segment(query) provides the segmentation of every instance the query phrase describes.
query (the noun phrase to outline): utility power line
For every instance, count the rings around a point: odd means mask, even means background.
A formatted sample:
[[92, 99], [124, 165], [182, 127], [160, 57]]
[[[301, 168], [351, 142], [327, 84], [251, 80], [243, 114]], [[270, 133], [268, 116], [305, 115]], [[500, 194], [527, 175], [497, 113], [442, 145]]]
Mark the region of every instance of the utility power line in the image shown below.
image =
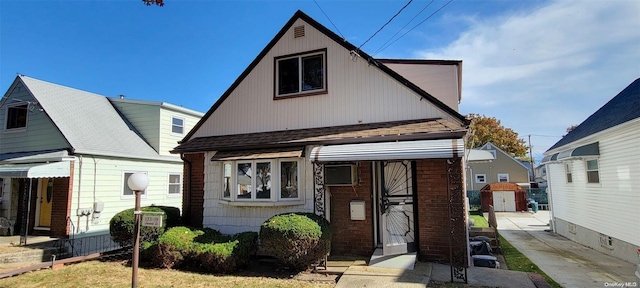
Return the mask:
[[414, 0], [410, 0], [393, 16], [379, 29], [362, 44], [357, 48], [357, 50], [361, 50], [359, 49], [366, 44], [369, 41], [378, 33], [387, 25], [397, 16]]
[[452, 2], [454, 0], [449, 0], [448, 2], [435, 11], [425, 19], [406, 32], [404, 33], [399, 37], [390, 43], [386, 46], [380, 49], [375, 53], [378, 53], [384, 50], [393, 44], [400, 39], [413, 30], [428, 20]]
[[427, 8], [436, 0], [432, 0], [422, 9], [409, 21], [401, 28], [391, 37], [377, 50], [371, 55], [374, 56], [378, 53], [382, 51], [384, 46], [387, 44], [397, 35], [412, 22]]
[[315, 0], [314, 1], [315, 3], [320, 10], [325, 16], [336, 30], [340, 35], [342, 38], [346, 40], [346, 38], [344, 36], [333, 22], [320, 6], [318, 2]]

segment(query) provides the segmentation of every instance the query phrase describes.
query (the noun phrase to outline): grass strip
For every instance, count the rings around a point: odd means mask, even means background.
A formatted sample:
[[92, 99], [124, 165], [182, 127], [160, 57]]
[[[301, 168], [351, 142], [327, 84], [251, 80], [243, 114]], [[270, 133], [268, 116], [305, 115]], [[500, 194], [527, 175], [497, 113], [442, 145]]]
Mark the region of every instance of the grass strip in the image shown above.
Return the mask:
[[527, 257], [521, 253], [514, 247], [505, 239], [500, 235], [500, 239], [501, 249], [509, 270], [512, 270], [530, 273], [535, 273], [539, 274], [544, 277], [548, 284], [556, 288], [562, 288], [562, 286], [547, 275], [535, 264]]

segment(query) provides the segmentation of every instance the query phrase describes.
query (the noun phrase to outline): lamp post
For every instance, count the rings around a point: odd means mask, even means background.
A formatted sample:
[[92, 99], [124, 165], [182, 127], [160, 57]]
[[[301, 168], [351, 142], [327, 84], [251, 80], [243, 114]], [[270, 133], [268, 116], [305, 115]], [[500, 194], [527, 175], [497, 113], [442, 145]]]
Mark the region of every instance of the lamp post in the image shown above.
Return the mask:
[[140, 219], [142, 211], [140, 211], [140, 194], [147, 188], [149, 180], [147, 175], [143, 173], [133, 173], [129, 178], [127, 182], [129, 188], [134, 192], [135, 196], [135, 202], [134, 217], [135, 221], [134, 234], [134, 243], [132, 255], [132, 288], [137, 287], [137, 276], [139, 260], [140, 232]]

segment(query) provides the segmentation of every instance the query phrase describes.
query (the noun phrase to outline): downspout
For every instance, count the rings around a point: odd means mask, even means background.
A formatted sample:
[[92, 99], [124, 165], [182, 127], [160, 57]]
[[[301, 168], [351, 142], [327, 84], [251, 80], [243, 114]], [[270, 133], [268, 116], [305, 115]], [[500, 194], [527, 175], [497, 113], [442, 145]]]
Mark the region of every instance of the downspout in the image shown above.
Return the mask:
[[191, 204], [192, 184], [191, 186], [192, 178], [192, 162], [185, 158], [185, 154], [181, 153], [180, 157], [183, 161], [187, 167], [187, 173], [188, 175], [184, 178], [188, 179], [188, 185], [186, 185], [186, 189], [183, 188], [184, 192], [183, 198], [182, 217], [183, 224], [187, 225], [190, 224], [187, 219], [192, 217], [185, 217], [185, 214], [188, 210], [190, 214], [191, 208]]
[[[79, 166], [78, 185], [77, 206], [78, 211], [81, 207], [81, 192], [82, 178], [82, 174], [83, 168], [82, 170], [83, 163], [83, 159], [82, 155], [79, 155]], [[80, 227], [81, 216], [76, 213], [77, 219], [76, 231], [73, 233], [79, 233], [81, 228]]]
[[[98, 160], [97, 162], [94, 156], [92, 156], [93, 164], [93, 199], [92, 208], [95, 202], [96, 203], [96, 193], [97, 175], [97, 166]], [[86, 217], [86, 228], [85, 232], [88, 232], [89, 230], [89, 219], [90, 219], [89, 215], [85, 215]], [[90, 214], [94, 213], [94, 211], [92, 209]]]
[[554, 216], [554, 211], [552, 195], [552, 191], [550, 167], [548, 164], [545, 164], [545, 168], [547, 172], [547, 185], [546, 189], [549, 207], [550, 216], [549, 223], [551, 229], [552, 229], [553, 233], [557, 233], [556, 224], [556, 222]]

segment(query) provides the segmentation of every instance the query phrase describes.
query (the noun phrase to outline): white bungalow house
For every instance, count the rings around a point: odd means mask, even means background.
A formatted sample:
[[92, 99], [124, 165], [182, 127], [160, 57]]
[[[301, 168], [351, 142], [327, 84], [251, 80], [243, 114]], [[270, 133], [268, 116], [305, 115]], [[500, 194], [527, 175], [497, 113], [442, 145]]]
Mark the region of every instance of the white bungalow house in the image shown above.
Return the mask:
[[185, 216], [193, 225], [213, 228], [227, 234], [259, 230], [262, 223], [273, 215], [288, 212], [312, 212], [329, 219], [333, 227], [332, 254], [371, 256], [376, 250], [382, 255], [411, 253], [427, 260], [450, 262], [451, 258], [459, 269], [466, 261], [466, 225], [464, 177], [464, 147], [469, 121], [457, 112], [461, 94], [461, 61], [374, 59], [299, 10], [292, 17], [174, 150], [185, 158]]
[[546, 152], [543, 162], [547, 168], [547, 181], [551, 202], [553, 227], [555, 232], [574, 241], [597, 250], [634, 263], [638, 260], [637, 249], [640, 245], [640, 225], [638, 213], [640, 206], [640, 154], [637, 149], [640, 137], [640, 79], [637, 79], [555, 144]]
[[168, 152], [200, 119], [202, 113], [167, 103], [112, 98], [19, 75], [14, 81], [0, 101], [0, 120], [3, 126], [0, 132], [0, 216], [15, 222], [15, 231], [23, 235], [45, 235], [64, 238], [108, 233], [110, 219], [115, 214], [123, 210], [134, 207], [134, 194], [126, 185], [128, 177], [135, 172], [148, 173], [150, 183], [141, 200], [143, 206], [155, 204], [182, 208], [182, 159]]

